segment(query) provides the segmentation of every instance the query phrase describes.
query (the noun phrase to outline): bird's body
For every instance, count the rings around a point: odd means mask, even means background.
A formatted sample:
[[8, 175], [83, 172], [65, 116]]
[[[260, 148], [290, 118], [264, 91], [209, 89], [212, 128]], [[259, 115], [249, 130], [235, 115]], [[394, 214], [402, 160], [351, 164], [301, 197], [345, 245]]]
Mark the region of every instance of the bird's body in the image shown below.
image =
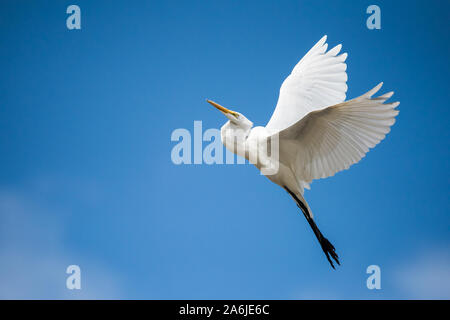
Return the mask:
[[367, 152], [384, 138], [395, 121], [395, 116], [399, 113], [395, 109], [399, 103], [383, 103], [392, 96], [393, 92], [374, 98], [371, 97], [381, 88], [382, 83], [360, 97], [344, 102], [347, 90], [346, 53], [338, 55], [341, 44], [328, 51], [325, 35], [300, 61], [282, 84], [278, 103], [270, 120], [265, 127], [253, 127], [253, 123], [240, 113], [229, 110], [211, 101], [207, 100], [225, 114], [229, 120], [221, 129], [222, 142], [228, 150], [247, 159], [273, 182], [286, 190], [299, 206], [317, 238], [330, 264], [334, 268], [333, 260], [339, 264], [338, 257], [333, 246], [321, 233], [314, 221], [311, 210], [303, 196], [305, 190], [314, 179], [329, 177], [359, 161]]

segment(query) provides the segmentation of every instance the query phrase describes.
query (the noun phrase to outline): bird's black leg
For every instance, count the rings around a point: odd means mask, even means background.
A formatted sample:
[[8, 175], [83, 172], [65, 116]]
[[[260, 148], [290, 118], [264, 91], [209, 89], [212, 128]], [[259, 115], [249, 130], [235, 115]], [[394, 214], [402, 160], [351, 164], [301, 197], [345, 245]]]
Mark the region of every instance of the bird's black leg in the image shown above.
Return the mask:
[[313, 231], [319, 242], [332, 268], [335, 269], [332, 258], [338, 265], [340, 265], [339, 258], [337, 254], [333, 245], [323, 236], [312, 217], [309, 212], [307, 207], [295, 194], [286, 187], [284, 187], [286, 190], [296, 202], [298, 206], [302, 211], [305, 217]]

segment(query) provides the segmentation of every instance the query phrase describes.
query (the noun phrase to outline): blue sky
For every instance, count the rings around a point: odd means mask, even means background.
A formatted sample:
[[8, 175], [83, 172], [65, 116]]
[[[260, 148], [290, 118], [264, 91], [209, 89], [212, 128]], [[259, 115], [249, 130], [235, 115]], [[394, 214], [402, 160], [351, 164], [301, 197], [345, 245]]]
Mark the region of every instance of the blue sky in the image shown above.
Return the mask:
[[[449, 49], [448, 1], [228, 1], [79, 1], [2, 1], [0, 5], [0, 132], [0, 298], [45, 298], [202, 299], [373, 299], [450, 298], [450, 241], [448, 101]], [[311, 230], [288, 194], [265, 178], [251, 165], [173, 165], [169, 154], [176, 143], [169, 139], [175, 128], [193, 130], [194, 120], [203, 120], [203, 128], [220, 128], [226, 119], [204, 102], [207, 97], [240, 111], [257, 125], [266, 125], [276, 103], [280, 85], [297, 61], [326, 33], [330, 47], [342, 43], [344, 52], [348, 52], [348, 98], [354, 98], [384, 80], [383, 93], [394, 89], [401, 111], [390, 135], [359, 163], [329, 179], [315, 181], [305, 195], [325, 236], [336, 246], [343, 265], [334, 272], [329, 266]], [[82, 290], [69, 292], [65, 287], [67, 265], [79, 264], [82, 274]], [[365, 9], [372, 3], [381, 7], [381, 30], [367, 30]], [[81, 6], [81, 30], [66, 29], [66, 7], [73, 3]], [[381, 266], [381, 290], [366, 289], [366, 268], [373, 264]]]

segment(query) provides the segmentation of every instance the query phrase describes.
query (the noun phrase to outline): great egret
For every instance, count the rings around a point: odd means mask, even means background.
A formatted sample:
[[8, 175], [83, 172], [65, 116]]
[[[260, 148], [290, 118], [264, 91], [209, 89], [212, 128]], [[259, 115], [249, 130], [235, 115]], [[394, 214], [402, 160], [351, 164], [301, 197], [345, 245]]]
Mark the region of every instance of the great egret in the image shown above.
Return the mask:
[[338, 55], [342, 46], [338, 45], [327, 52], [326, 36], [323, 36], [305, 55], [282, 84], [276, 108], [266, 127], [252, 127], [253, 123], [240, 113], [226, 108], [212, 101], [206, 100], [223, 113], [229, 120], [221, 129], [222, 142], [227, 149], [250, 160], [252, 145], [262, 146], [272, 137], [277, 137], [278, 145], [278, 159], [258, 154], [258, 159], [252, 162], [261, 171], [263, 164], [275, 165], [278, 170], [273, 174], [264, 174], [273, 182], [285, 189], [295, 201], [307, 220], [319, 242], [329, 262], [334, 269], [333, 259], [339, 265], [339, 259], [334, 247], [322, 234], [314, 221], [311, 210], [303, 196], [305, 188], [309, 189], [309, 185], [314, 179], [325, 178], [349, 167], [363, 158], [368, 151], [381, 141], [390, 130], [399, 111], [395, 109], [400, 102], [383, 103], [392, 96], [393, 91], [372, 99], [372, 96], [381, 89], [382, 83], [361, 96], [345, 102], [347, 88], [346, 53]]

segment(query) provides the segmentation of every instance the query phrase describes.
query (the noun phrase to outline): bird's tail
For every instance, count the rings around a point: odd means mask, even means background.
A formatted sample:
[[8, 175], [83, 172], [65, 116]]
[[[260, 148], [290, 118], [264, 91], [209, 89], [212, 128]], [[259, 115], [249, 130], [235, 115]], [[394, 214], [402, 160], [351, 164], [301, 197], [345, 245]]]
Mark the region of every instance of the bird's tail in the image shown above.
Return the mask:
[[296, 202], [298, 206], [302, 211], [305, 217], [313, 231], [319, 242], [323, 251], [325, 254], [332, 268], [335, 269], [333, 262], [333, 259], [340, 266], [339, 258], [336, 252], [334, 247], [327, 238], [324, 237], [317, 226], [312, 216], [308, 207], [304, 201], [300, 200], [298, 196], [286, 187], [285, 188], [286, 190]]

